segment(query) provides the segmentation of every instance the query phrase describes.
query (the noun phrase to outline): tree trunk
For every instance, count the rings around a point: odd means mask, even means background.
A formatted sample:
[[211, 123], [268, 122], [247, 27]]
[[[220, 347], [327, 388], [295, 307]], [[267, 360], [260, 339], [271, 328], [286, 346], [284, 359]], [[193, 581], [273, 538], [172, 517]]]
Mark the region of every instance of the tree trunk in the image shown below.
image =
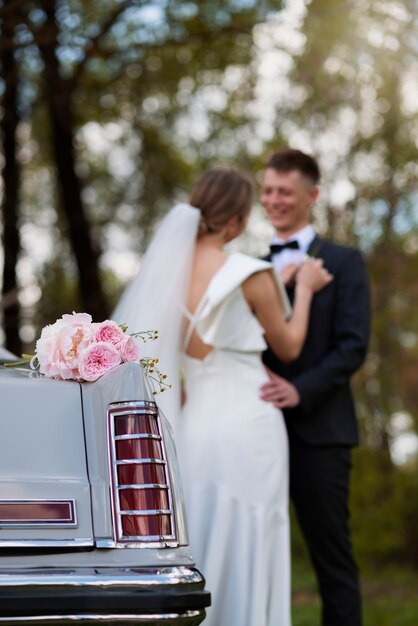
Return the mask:
[[[22, 344], [19, 334], [20, 309], [17, 297], [17, 282], [16, 269], [20, 246], [20, 240], [18, 226], [18, 210], [20, 179], [20, 166], [16, 157], [17, 146], [16, 132], [19, 121], [17, 106], [17, 92], [18, 70], [13, 48], [2, 51], [1, 59], [2, 71], [5, 84], [3, 103], [3, 116], [0, 123], [2, 147], [5, 162], [3, 170], [3, 196], [1, 208], [3, 227], [2, 240], [4, 255], [2, 297], [4, 304], [3, 323], [7, 348], [19, 356], [22, 352]], [[11, 16], [9, 20], [4, 20], [2, 27], [5, 37], [12, 39], [14, 26]]]
[[56, 49], [58, 45], [58, 29], [55, 16], [55, 3], [45, 0], [41, 3], [47, 16], [46, 26], [48, 37], [48, 44], [38, 44], [44, 64], [45, 94], [49, 110], [53, 148], [58, 181], [58, 189], [62, 206], [69, 228], [69, 238], [78, 269], [80, 291], [83, 308], [98, 321], [105, 318], [108, 312], [108, 307], [101, 281], [98, 263], [99, 251], [94, 244], [89, 223], [81, 197], [82, 185], [76, 171], [76, 160], [74, 150], [74, 123], [71, 107], [73, 88], [70, 81], [60, 76]]

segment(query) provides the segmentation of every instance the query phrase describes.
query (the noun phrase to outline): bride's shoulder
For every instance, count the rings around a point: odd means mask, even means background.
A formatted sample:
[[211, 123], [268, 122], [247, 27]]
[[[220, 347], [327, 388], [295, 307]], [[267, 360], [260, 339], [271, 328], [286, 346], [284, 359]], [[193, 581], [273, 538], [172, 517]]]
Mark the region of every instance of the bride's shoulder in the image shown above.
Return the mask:
[[241, 253], [231, 253], [228, 257], [226, 261], [218, 274], [219, 282], [222, 290], [231, 290], [238, 287], [248, 280], [265, 273], [265, 270], [271, 270], [273, 266], [269, 262]]
[[231, 267], [237, 272], [247, 276], [260, 272], [264, 270], [271, 270], [273, 267], [272, 263], [249, 255], [242, 253], [238, 252], [230, 255], [229, 259]]
[[233, 253], [227, 256], [226, 261], [213, 279], [206, 293], [206, 303], [205, 308], [202, 314], [204, 316], [222, 302], [226, 302], [228, 298], [244, 285], [248, 280], [252, 280], [252, 276], [260, 276], [264, 273], [263, 270], [269, 270], [273, 267], [270, 263], [242, 253]]

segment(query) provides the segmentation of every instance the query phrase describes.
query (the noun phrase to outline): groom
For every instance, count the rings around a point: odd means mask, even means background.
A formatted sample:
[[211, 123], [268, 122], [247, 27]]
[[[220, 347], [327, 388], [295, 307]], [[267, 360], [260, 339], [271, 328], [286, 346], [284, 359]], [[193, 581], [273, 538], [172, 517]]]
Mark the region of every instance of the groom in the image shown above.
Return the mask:
[[364, 361], [367, 348], [370, 320], [368, 281], [364, 260], [356, 249], [340, 246], [317, 236], [311, 222], [310, 211], [318, 196], [319, 168], [314, 158], [297, 150], [285, 149], [273, 154], [265, 168], [261, 192], [261, 200], [268, 217], [276, 232], [267, 260], [271, 260], [285, 283], [291, 301], [296, 273], [306, 254], [323, 259], [324, 265], [334, 277], [333, 281], [313, 298], [307, 341], [299, 358], [290, 364], [281, 363], [269, 349], [263, 359], [270, 372], [270, 381], [261, 388], [261, 397], [284, 411], [290, 445], [290, 492], [318, 579], [322, 602], [322, 626], [361, 626], [361, 601], [358, 575], [352, 552], [349, 527], [349, 484], [351, 464], [351, 447], [358, 445], [358, 430], [349, 379]]

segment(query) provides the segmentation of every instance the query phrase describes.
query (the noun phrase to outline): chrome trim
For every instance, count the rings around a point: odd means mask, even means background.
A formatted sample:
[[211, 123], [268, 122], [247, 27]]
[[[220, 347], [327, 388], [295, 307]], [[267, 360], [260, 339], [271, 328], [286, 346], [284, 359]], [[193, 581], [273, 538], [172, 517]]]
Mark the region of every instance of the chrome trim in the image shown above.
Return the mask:
[[167, 515], [171, 515], [171, 510], [156, 509], [154, 510], [122, 510], [120, 511], [120, 515], [127, 515], [144, 516]]
[[152, 440], [161, 441], [161, 437], [158, 435], [144, 433], [142, 434], [137, 434], [119, 435], [115, 435], [114, 439], [116, 440], [114, 441], [136, 440], [142, 439], [143, 440], [151, 439]]
[[15, 539], [11, 540], [9, 539], [0, 539], [0, 548], [7, 548], [11, 549], [18, 548], [62, 548], [60, 547], [69, 548], [83, 548], [94, 547], [94, 541], [90, 538], [77, 538], [75, 539], [67, 539], [63, 540], [59, 539]]
[[146, 614], [131, 615], [133, 614], [120, 615], [110, 614], [85, 614], [63, 615], [30, 616], [24, 617], [0, 617], [0, 624], [54, 624], [59, 623], [63, 625], [77, 622], [81, 622], [91, 624], [124, 624], [128, 623], [147, 624], [166, 622], [181, 626], [186, 626], [189, 621], [193, 620], [192, 624], [199, 624], [195, 620], [199, 619], [203, 620], [206, 614], [205, 609], [189, 611], [182, 613]]
[[145, 458], [143, 459], [134, 459], [120, 460], [114, 461], [115, 465], [144, 464], [153, 464], [166, 465], [166, 461], [161, 459], [149, 458]]
[[[164, 536], [160, 535], [152, 535], [148, 536], [138, 535], [139, 536], [129, 535], [129, 539], [137, 543], [143, 543], [148, 547], [148, 541], [151, 542], [158, 543], [160, 547], [176, 547], [179, 545], [173, 542], [169, 542], [165, 541]], [[156, 547], [158, 546], [153, 546]]]
[[71, 517], [70, 521], [50, 520], [46, 520], [28, 519], [27, 521], [7, 520], [0, 518], [0, 528], [26, 528], [30, 527], [43, 528], [41, 527], [49, 528], [53, 527], [64, 528], [74, 528], [78, 526], [76, 507], [75, 499], [46, 499], [34, 498], [32, 499], [0, 499], [0, 504], [51, 504], [59, 503], [62, 504], [68, 504], [69, 506]]
[[[161, 418], [156, 403], [145, 401], [128, 402], [109, 404], [107, 410], [108, 459], [111, 501], [111, 510], [113, 525], [113, 543], [114, 547], [126, 546], [137, 547], [142, 544], [142, 547], [166, 547], [168, 541], [174, 547], [178, 546], [176, 531], [176, 521], [174, 513], [171, 484], [171, 476], [167, 463], [166, 448], [163, 440]], [[165, 478], [167, 483], [168, 505], [168, 510], [160, 513], [158, 511], [146, 512], [145, 515], [156, 515], [161, 514], [170, 515], [170, 522], [171, 534], [162, 536], [130, 536], [124, 534], [122, 526], [122, 515], [144, 515], [144, 511], [134, 512], [122, 512], [120, 508], [118, 487], [119, 483], [117, 468], [119, 466], [135, 464], [143, 465], [148, 464], [155, 464], [165, 466]], [[115, 419], [121, 415], [143, 414], [145, 413], [152, 414], [156, 419], [158, 434], [161, 443], [162, 459], [149, 458], [143, 459], [117, 459], [116, 450]]]
[[48, 567], [38, 568], [1, 568], [0, 573], [0, 589], [10, 587], [16, 589], [30, 587], [42, 587], [46, 586], [72, 588], [99, 588], [108, 589], [134, 586], [143, 588], [177, 585], [187, 585], [204, 584], [204, 579], [201, 573], [194, 567], [182, 566], [140, 567], [100, 568], [95, 567], [87, 568], [67, 568], [63, 567], [57, 568]]
[[129, 401], [126, 401], [111, 403], [108, 406], [112, 409], [127, 409], [131, 408], [143, 410], [144, 408], [148, 408], [153, 410], [157, 415], [158, 411], [157, 405], [155, 401], [137, 400], [133, 400]]
[[108, 539], [102, 539], [96, 540], [96, 548], [99, 549], [139, 549], [146, 548], [150, 549], [173, 548], [177, 548], [179, 544], [177, 541], [166, 541], [163, 537], [157, 536], [131, 536], [129, 543], [121, 543]]
[[168, 484], [130, 484], [126, 485], [121, 485], [117, 486], [117, 490], [132, 489], [140, 490], [153, 489], [167, 489], [169, 488]]
[[131, 402], [112, 403], [108, 405], [108, 409], [115, 413], [119, 415], [148, 414], [158, 415], [158, 410], [157, 406], [155, 402], [147, 401], [129, 401]]
[[174, 507], [175, 509], [175, 504], [173, 500], [173, 491], [171, 487], [171, 474], [170, 469], [167, 465], [167, 455], [165, 443], [164, 439], [162, 435], [162, 430], [161, 417], [159, 413], [157, 417], [158, 423], [158, 430], [161, 437], [161, 445], [163, 458], [166, 462], [166, 466], [165, 470], [166, 480], [169, 486], [167, 491], [168, 499], [168, 506], [170, 510], [171, 523], [171, 527], [172, 537], [165, 537], [168, 539], [172, 539], [176, 540], [177, 539], [176, 517]]

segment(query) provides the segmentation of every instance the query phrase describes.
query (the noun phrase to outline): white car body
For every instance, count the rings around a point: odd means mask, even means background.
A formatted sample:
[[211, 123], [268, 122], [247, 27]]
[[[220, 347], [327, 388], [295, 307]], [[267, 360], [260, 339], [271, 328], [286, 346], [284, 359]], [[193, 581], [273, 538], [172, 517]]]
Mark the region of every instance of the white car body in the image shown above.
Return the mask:
[[158, 410], [141, 366], [135, 363], [127, 363], [116, 368], [94, 383], [50, 380], [26, 368], [0, 368], [0, 624], [24, 624], [84, 621], [90, 623], [199, 625], [204, 618], [210, 595], [204, 589], [204, 579], [195, 567], [189, 548], [181, 484], [170, 426]]

